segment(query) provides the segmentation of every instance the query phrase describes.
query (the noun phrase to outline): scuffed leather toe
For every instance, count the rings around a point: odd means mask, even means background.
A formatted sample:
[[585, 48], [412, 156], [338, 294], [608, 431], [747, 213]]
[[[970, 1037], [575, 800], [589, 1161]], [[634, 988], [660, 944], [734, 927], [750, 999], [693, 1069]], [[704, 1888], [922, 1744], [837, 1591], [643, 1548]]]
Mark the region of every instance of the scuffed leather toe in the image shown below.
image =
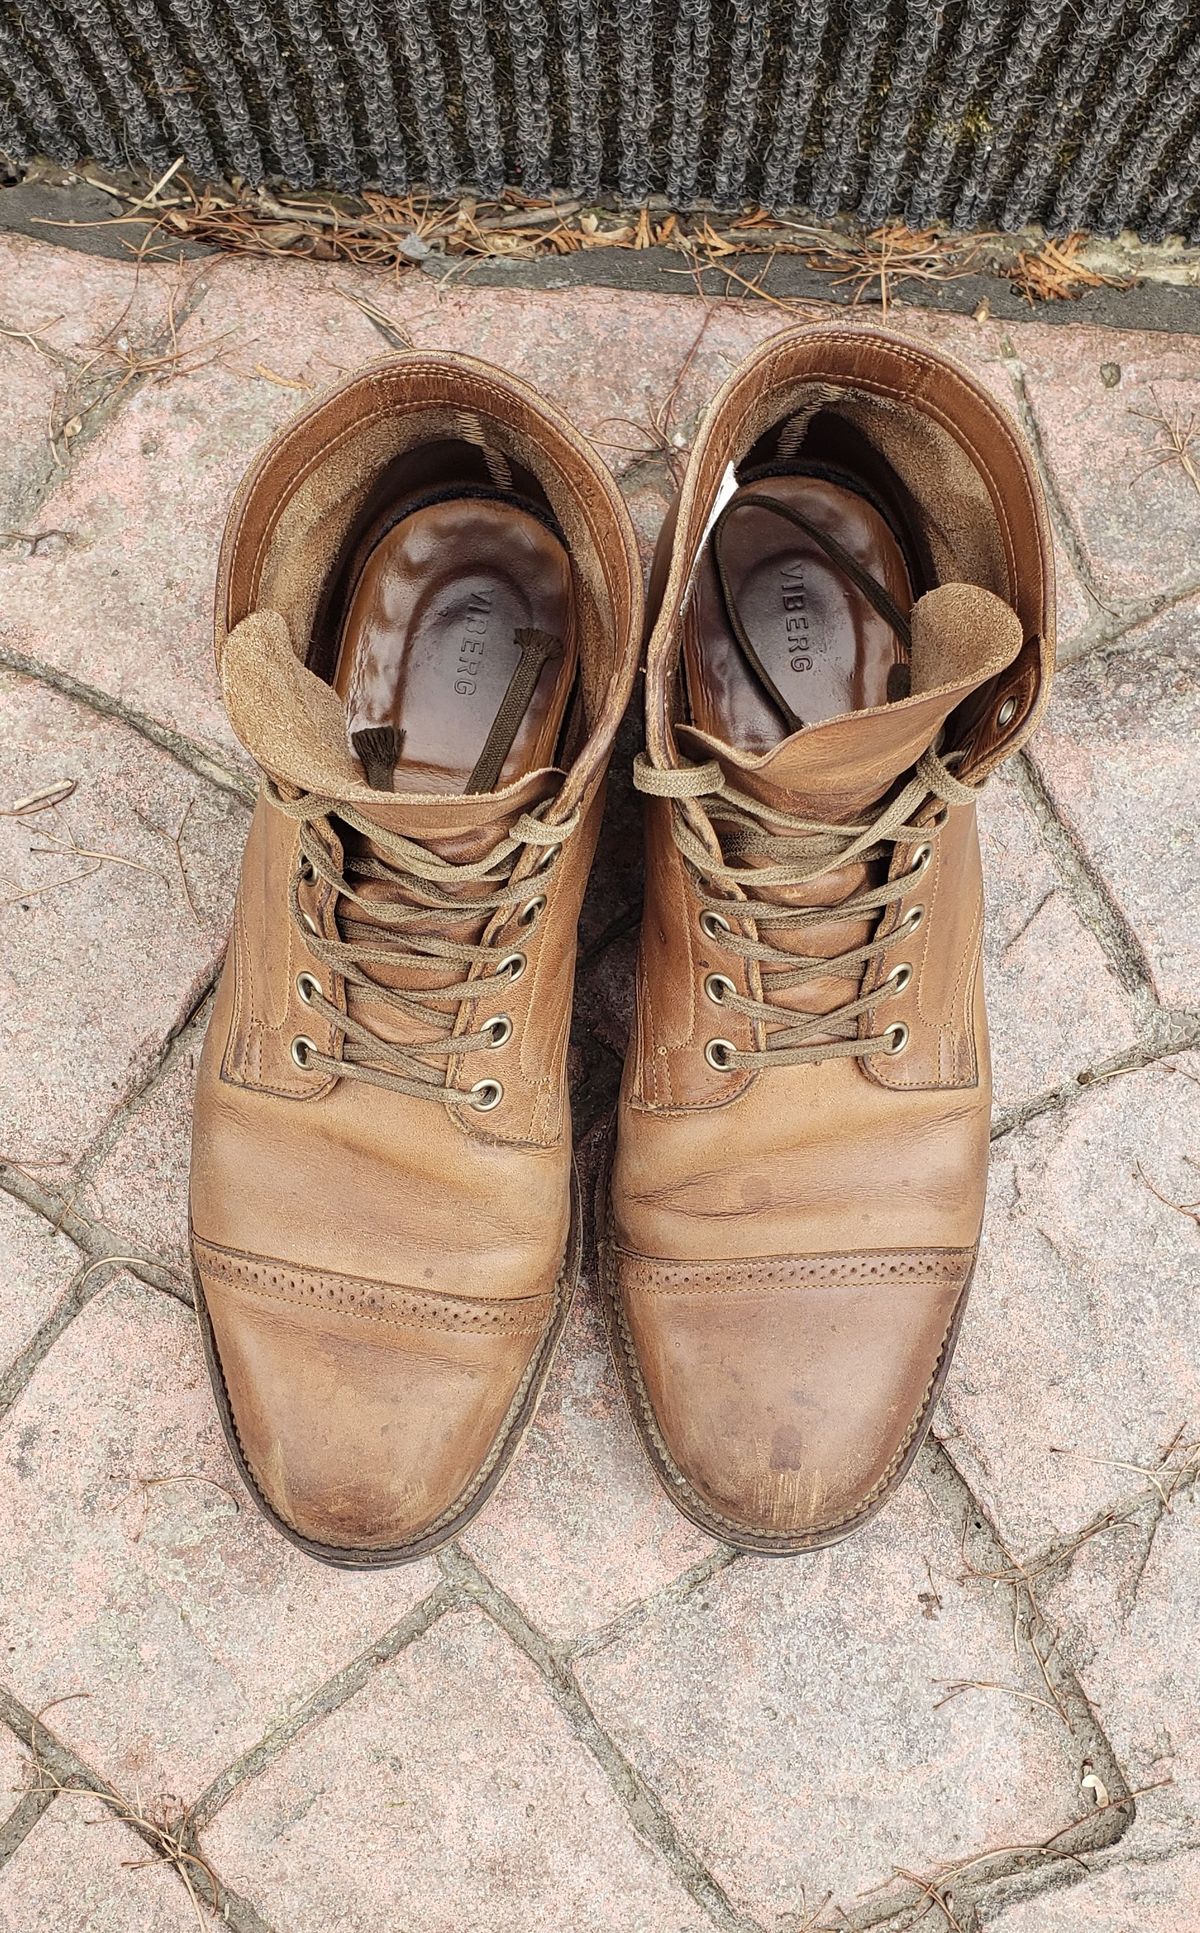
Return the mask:
[[193, 1239], [193, 1253], [232, 1440], [263, 1505], [303, 1543], [347, 1559], [419, 1554], [454, 1534], [485, 1495], [517, 1428], [555, 1316], [555, 1298], [545, 1295], [489, 1304], [246, 1256]]
[[643, 1437], [674, 1500], [714, 1534], [761, 1549], [800, 1549], [834, 1541], [864, 1520], [898, 1483], [920, 1443], [949, 1358], [973, 1261], [973, 1250], [906, 1250], [697, 1263], [648, 1260], [615, 1248], [608, 1261], [622, 1363]]

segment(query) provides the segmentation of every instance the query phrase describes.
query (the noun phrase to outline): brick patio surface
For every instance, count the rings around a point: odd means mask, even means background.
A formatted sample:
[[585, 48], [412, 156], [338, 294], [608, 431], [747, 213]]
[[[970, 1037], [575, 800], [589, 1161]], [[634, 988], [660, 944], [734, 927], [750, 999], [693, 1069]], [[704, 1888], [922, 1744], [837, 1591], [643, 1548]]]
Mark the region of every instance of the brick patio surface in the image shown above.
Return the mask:
[[[185, 1203], [192, 1077], [227, 927], [253, 781], [221, 713], [208, 617], [223, 514], [249, 456], [301, 401], [388, 347], [364, 300], [418, 348], [471, 350], [532, 380], [601, 444], [627, 495], [647, 557], [702, 405], [745, 351], [791, 319], [774, 305], [586, 290], [531, 293], [228, 259], [142, 269], [0, 237], [0, 809], [67, 780], [76, 790], [57, 808], [0, 819], [0, 1933], [174, 1933], [221, 1923], [241, 1933], [769, 1933], [922, 1926], [966, 1933], [1198, 1933], [1200, 1916], [1200, 1021], [1196, 1013], [1200, 888], [1200, 487], [1163, 439], [1200, 409], [1200, 339], [1029, 322], [1009, 327], [894, 306], [892, 325], [956, 352], [1023, 421], [1046, 479], [1060, 564], [1061, 672], [1045, 728], [982, 801], [997, 1096], [989, 1210], [972, 1308], [932, 1439], [895, 1504], [857, 1539], [802, 1561], [757, 1560], [712, 1543], [671, 1510], [636, 1449], [602, 1338], [590, 1261], [546, 1398], [505, 1487], [456, 1548], [385, 1575], [340, 1574], [312, 1564], [269, 1530], [243, 1495], [220, 1436], [190, 1309]], [[614, 1098], [629, 1017], [640, 867], [629, 718], [584, 921], [572, 1064], [582, 1166], [593, 1169]]]

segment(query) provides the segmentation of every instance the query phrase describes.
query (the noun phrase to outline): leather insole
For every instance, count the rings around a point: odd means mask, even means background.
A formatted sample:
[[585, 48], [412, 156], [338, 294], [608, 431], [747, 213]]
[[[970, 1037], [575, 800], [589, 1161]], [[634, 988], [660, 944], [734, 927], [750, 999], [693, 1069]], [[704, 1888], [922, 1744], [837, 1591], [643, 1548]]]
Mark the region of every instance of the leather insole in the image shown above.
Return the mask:
[[521, 635], [544, 634], [547, 653], [496, 781], [502, 787], [529, 771], [552, 764], [575, 674], [576, 648], [571, 568], [562, 542], [539, 518], [514, 503], [483, 497], [459, 496], [412, 510], [390, 526], [386, 515], [360, 548], [365, 560], [351, 589], [333, 681], [346, 706], [349, 736], [394, 727], [398, 751], [392, 782], [395, 790], [466, 791], [521, 661]]
[[[749, 505], [725, 517], [719, 535], [727, 592], [763, 669], [800, 724], [807, 725], [906, 696], [905, 649], [892, 627], [816, 539], [768, 509]], [[684, 665], [693, 724], [740, 750], [762, 754], [796, 729], [772, 699], [738, 643], [727, 616], [710, 540], [700, 561], [684, 639]], [[771, 476], [743, 486], [736, 495], [768, 496], [790, 507], [837, 542], [861, 568], [882, 585], [906, 616], [912, 607], [913, 590], [900, 545], [875, 505], [850, 489], [814, 476]]]

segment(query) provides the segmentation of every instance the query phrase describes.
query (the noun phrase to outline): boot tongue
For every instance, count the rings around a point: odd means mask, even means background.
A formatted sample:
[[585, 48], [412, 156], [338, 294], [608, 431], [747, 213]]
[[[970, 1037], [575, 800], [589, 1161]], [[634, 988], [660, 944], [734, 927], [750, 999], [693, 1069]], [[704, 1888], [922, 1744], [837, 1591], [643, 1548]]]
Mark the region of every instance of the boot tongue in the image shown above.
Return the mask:
[[934, 741], [950, 713], [974, 691], [998, 675], [1023, 647], [1023, 629], [1013, 609], [977, 585], [949, 584], [928, 592], [913, 605], [911, 616], [910, 696], [901, 701], [836, 717], [802, 728], [761, 756], [741, 752], [693, 726], [677, 726], [678, 740], [691, 757], [718, 759], [731, 784], [766, 804], [830, 823], [852, 818], [878, 802]]

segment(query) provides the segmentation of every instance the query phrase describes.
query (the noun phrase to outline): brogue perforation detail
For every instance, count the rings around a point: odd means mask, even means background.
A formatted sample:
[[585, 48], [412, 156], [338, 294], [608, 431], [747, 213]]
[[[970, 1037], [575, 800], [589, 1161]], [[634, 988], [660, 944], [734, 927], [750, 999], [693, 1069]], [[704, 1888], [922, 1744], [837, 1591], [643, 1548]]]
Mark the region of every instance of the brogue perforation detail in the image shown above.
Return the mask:
[[537, 1334], [544, 1325], [554, 1298], [548, 1295], [521, 1299], [517, 1302], [483, 1304], [446, 1295], [322, 1271], [304, 1270], [219, 1249], [196, 1238], [195, 1246], [198, 1265], [217, 1282], [249, 1295], [395, 1326], [417, 1326], [455, 1333]]
[[923, 1283], [963, 1281], [970, 1269], [974, 1251], [967, 1249], [884, 1250], [789, 1257], [738, 1258], [727, 1261], [683, 1262], [640, 1256], [617, 1245], [613, 1252], [619, 1256], [628, 1286], [650, 1293], [671, 1294], [813, 1286], [838, 1286], [887, 1281]]

